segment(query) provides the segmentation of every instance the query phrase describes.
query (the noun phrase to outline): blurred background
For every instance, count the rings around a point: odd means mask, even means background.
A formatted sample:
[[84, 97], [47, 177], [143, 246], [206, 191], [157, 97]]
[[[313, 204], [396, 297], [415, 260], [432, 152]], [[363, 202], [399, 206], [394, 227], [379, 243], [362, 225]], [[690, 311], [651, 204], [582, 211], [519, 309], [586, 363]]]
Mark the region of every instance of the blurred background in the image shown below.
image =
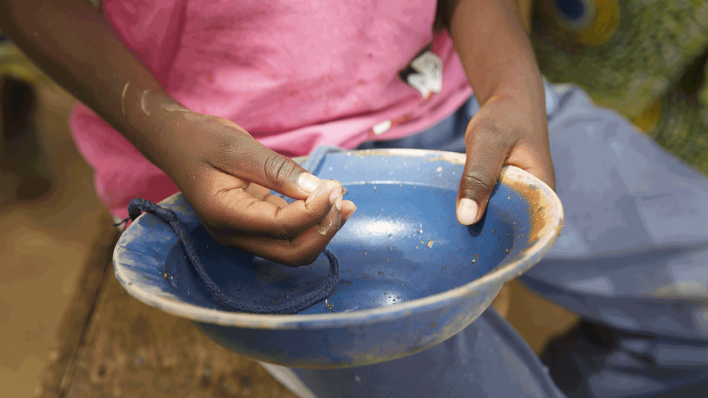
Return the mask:
[[[0, 227], [0, 359], [0, 397], [33, 397], [43, 367], [55, 353], [56, 332], [76, 287], [77, 280], [88, 254], [92, 238], [102, 229], [110, 228], [93, 188], [92, 173], [75, 148], [67, 125], [68, 115], [76, 101], [42, 74], [0, 33]], [[532, 38], [542, 72], [551, 82], [576, 84], [586, 90], [598, 105], [612, 108], [634, 122], [636, 126], [678, 157], [704, 173], [708, 173], [708, 87], [705, 76], [708, 65], [708, 0], [536, 0], [533, 10]], [[508, 318], [536, 351], [541, 352], [549, 339], [567, 330], [577, 322], [575, 315], [530, 293], [513, 281], [513, 288], [507, 304]]]

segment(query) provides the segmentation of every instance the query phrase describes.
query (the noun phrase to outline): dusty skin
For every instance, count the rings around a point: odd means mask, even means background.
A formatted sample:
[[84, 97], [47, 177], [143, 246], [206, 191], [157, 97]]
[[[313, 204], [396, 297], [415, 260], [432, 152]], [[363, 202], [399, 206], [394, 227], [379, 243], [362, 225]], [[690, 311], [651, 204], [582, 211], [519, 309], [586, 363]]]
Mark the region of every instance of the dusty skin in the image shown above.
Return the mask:
[[129, 80], [125, 85], [122, 92], [121, 99], [121, 108], [123, 116], [125, 116], [125, 96], [128, 88], [130, 84]]
[[147, 94], [151, 91], [148, 89], [146, 90], [144, 90], [141, 95], [141, 99], [140, 106], [141, 104], [141, 109], [145, 115], [146, 114], [148, 116], [151, 114], [150, 113], [147, 109], [147, 105], [146, 98]]

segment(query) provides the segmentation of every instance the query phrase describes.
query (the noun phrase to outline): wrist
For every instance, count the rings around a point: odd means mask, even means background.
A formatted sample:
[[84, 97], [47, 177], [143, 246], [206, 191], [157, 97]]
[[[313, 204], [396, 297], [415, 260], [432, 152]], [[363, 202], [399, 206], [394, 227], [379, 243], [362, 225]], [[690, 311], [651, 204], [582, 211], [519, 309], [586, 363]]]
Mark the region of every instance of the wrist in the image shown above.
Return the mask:
[[522, 25], [516, 0], [494, 1], [459, 1], [452, 16], [450, 27], [450, 34], [469, 81], [480, 104], [484, 104], [491, 96], [510, 91], [517, 87], [529, 86], [535, 90], [543, 84], [531, 43]]
[[124, 91], [122, 106], [125, 123], [121, 132], [128, 141], [145, 157], [163, 171], [170, 175], [168, 161], [179, 146], [185, 146], [184, 140], [187, 136], [185, 119], [179, 115], [190, 111], [170, 96], [160, 87], [140, 85], [131, 83]]
[[524, 98], [528, 98], [533, 101], [544, 100], [545, 96], [542, 76], [536, 65], [521, 61], [501, 67], [498, 74], [498, 78], [494, 81], [486, 85], [480, 90], [475, 90], [475, 94], [482, 105], [492, 98], [499, 98], [510, 97], [519, 99]]

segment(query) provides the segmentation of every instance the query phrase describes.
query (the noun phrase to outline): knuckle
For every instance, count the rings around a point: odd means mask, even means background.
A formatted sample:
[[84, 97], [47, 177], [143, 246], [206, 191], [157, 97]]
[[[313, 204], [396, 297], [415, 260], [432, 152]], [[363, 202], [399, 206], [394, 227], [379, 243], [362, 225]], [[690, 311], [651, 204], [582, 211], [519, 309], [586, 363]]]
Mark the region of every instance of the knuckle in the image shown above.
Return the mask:
[[313, 252], [313, 248], [304, 247], [301, 245], [297, 245], [293, 240], [289, 240], [289, 250], [287, 251], [288, 261], [291, 267], [298, 267], [312, 264], [316, 260], [319, 255], [319, 252]]
[[317, 258], [317, 256], [314, 256], [310, 255], [308, 256], [304, 256], [298, 259], [296, 267], [297, 266], [304, 266], [312, 264]]
[[288, 262], [284, 265], [286, 265], [290, 267], [295, 268], [312, 264], [315, 260], [310, 260], [310, 258], [306, 256], [301, 256], [295, 257], [289, 256], [286, 261]]
[[281, 259], [280, 263], [288, 267], [292, 268], [296, 268], [302, 265], [299, 262], [292, 258], [288, 256], [288, 257]]
[[267, 156], [263, 164], [264, 169], [263, 172], [269, 184], [274, 187], [281, 187], [285, 185], [290, 181], [291, 181], [295, 170], [291, 160], [283, 156], [276, 154], [267, 155]]
[[274, 224], [272, 228], [272, 233], [274, 238], [282, 240], [289, 240], [295, 237], [299, 234], [300, 230], [285, 219], [281, 216], [282, 208], [277, 208], [274, 214]]
[[273, 232], [273, 238], [281, 240], [290, 240], [296, 236], [296, 232], [290, 227], [286, 225], [275, 225]]
[[219, 231], [213, 228], [206, 228], [207, 232], [216, 243], [223, 246], [233, 246], [233, 244], [229, 238]]
[[472, 170], [465, 173], [461, 178], [462, 184], [467, 192], [473, 194], [483, 194], [481, 195], [490, 194], [496, 184], [496, 177], [483, 170]]

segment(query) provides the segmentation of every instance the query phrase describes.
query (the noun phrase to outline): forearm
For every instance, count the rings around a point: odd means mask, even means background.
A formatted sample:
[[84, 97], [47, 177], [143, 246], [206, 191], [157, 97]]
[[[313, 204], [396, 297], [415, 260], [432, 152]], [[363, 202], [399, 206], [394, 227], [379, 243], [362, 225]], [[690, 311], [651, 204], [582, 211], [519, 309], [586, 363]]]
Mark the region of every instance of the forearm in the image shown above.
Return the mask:
[[166, 94], [160, 85], [116, 37], [102, 15], [85, 0], [66, 0], [49, 2], [37, 0], [1, 0], [0, 28], [41, 68], [54, 80], [88, 106], [124, 136], [154, 163], [162, 168], [161, 151], [154, 147], [170, 114], [161, 108], [179, 105]]
[[522, 89], [529, 95], [542, 97], [543, 89], [541, 76], [533, 50], [521, 19], [521, 14], [517, 0], [459, 0], [449, 18], [449, 27], [450, 33], [471, 85], [479, 102], [483, 104], [493, 96], [515, 95]]
[[465, 138], [467, 158], [458, 194], [458, 220], [465, 225], [475, 223], [484, 212], [502, 166], [506, 164], [517, 166], [546, 182], [552, 188], [556, 187], [550, 151], [543, 81], [530, 42], [522, 25], [517, 0], [460, 0], [450, 18], [450, 33], [467, 75], [481, 106], [468, 125]]

